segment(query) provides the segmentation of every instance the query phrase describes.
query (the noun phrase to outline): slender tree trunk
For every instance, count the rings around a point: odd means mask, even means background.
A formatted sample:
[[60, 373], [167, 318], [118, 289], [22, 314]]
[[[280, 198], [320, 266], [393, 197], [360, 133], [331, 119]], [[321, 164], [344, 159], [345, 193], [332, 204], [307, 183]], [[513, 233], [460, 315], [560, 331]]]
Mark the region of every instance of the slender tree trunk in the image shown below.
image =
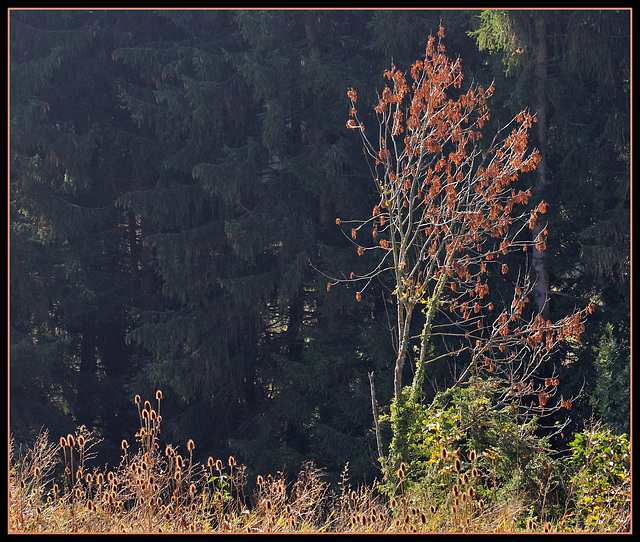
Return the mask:
[[[310, 59], [316, 60], [320, 60], [320, 46], [318, 42], [318, 37], [316, 19], [316, 15], [314, 11], [304, 11], [304, 20], [305, 32], [309, 55]], [[335, 216], [335, 212], [332, 200], [330, 195], [331, 191], [331, 183], [325, 183], [318, 198], [319, 212], [319, 222], [323, 227], [334, 223]]]
[[[412, 387], [413, 401], [417, 400], [418, 396], [421, 392], [425, 373], [425, 367], [427, 360], [428, 345], [430, 344], [431, 334], [431, 327], [440, 298], [442, 294], [445, 282], [447, 277], [446, 274], [442, 274], [437, 283], [430, 303], [425, 313], [425, 321], [420, 338], [420, 355], [417, 364]], [[452, 256], [447, 260], [451, 261]]]
[[91, 431], [94, 425], [96, 405], [95, 400], [97, 393], [94, 387], [96, 383], [96, 367], [97, 363], [96, 338], [95, 326], [93, 322], [86, 322], [83, 327], [80, 342], [79, 356], [80, 358], [76, 396], [76, 421], [79, 426], [84, 425]]
[[303, 350], [303, 341], [300, 336], [300, 330], [302, 326], [304, 318], [304, 295], [301, 290], [291, 301], [289, 306], [288, 315], [289, 322], [285, 333], [285, 337], [287, 357], [291, 360], [298, 361], [301, 359]]
[[129, 248], [129, 254], [132, 273], [137, 274], [141, 291], [146, 294], [155, 293], [157, 280], [150, 264], [152, 258], [152, 248], [143, 242], [145, 236], [152, 233], [148, 218], [138, 218], [134, 211], [127, 211], [126, 215], [127, 221], [127, 233]]
[[371, 399], [372, 407], [372, 411], [374, 420], [374, 424], [378, 454], [378, 459], [383, 462], [383, 451], [380, 431], [379, 420], [377, 410], [377, 404], [375, 390], [374, 379], [374, 375], [373, 371], [368, 373], [370, 384]]
[[[534, 191], [539, 197], [544, 193], [548, 183], [546, 163], [547, 127], [548, 123], [547, 114], [547, 42], [546, 15], [540, 12], [536, 17], [533, 36], [536, 44], [535, 60], [536, 92], [534, 106], [537, 121], [536, 126], [538, 143], [541, 159], [536, 169], [537, 179], [534, 185]], [[533, 290], [533, 299], [538, 312], [545, 318], [549, 318], [549, 276], [544, 252], [539, 250], [534, 246], [532, 250], [532, 267], [536, 276], [536, 283]], [[544, 222], [539, 219], [532, 231], [534, 241], [544, 228]]]
[[413, 307], [405, 306], [405, 304], [398, 296], [398, 348], [396, 361], [394, 369], [394, 397], [398, 400], [401, 394], [402, 388], [402, 374], [408, 351], [410, 336], [410, 330], [412, 318]]

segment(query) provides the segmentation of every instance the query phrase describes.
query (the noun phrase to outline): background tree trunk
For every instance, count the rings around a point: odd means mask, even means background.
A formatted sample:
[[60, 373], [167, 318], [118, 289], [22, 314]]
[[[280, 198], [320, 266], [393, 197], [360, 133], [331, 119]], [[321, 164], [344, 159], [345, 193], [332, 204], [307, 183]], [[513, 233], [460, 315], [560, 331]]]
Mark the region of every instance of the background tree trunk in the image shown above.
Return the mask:
[[[537, 179], [533, 187], [537, 198], [541, 199], [548, 184], [546, 152], [547, 140], [547, 42], [546, 13], [539, 13], [535, 19], [533, 33], [533, 41], [536, 47], [535, 56], [535, 75], [537, 91], [535, 101], [533, 105], [537, 120], [536, 127], [536, 133], [538, 140], [538, 147], [541, 157], [536, 169]], [[535, 284], [533, 291], [533, 299], [538, 311], [544, 318], [548, 319], [550, 310], [549, 303], [549, 275], [544, 252], [535, 247], [535, 240], [545, 227], [545, 222], [541, 219], [536, 222], [532, 231], [532, 236], [534, 243], [532, 250], [532, 267], [534, 271]]]

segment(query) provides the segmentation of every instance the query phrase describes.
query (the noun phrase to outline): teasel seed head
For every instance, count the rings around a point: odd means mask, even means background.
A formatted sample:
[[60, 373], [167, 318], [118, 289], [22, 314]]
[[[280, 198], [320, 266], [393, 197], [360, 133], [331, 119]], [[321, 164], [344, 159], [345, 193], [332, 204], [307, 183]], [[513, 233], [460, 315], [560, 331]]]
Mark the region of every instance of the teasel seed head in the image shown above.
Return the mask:
[[67, 442], [65, 437], [60, 437], [59, 442], [59, 446], [61, 447], [65, 447], [67, 446]]
[[234, 460], [233, 456], [230, 456], [228, 460], [228, 465], [231, 467], [235, 466], [235, 458]]
[[67, 437], [67, 442], [69, 447], [73, 447], [75, 444], [75, 440], [73, 436], [74, 435], [68, 434]]
[[194, 450], [195, 446], [194, 441], [190, 439], [189, 439], [187, 443], [187, 447], [188, 451], [192, 452]]
[[219, 459], [217, 459], [215, 463], [215, 468], [218, 472], [222, 472], [223, 468], [223, 465], [221, 460]]
[[121, 449], [123, 450], [127, 450], [128, 448], [128, 444], [126, 440], [124, 438], [121, 443]]
[[140, 396], [136, 394], [134, 398], [134, 400], [135, 404], [139, 404], [141, 402], [141, 398]]
[[156, 400], [158, 400], [162, 399], [162, 394], [161, 390], [157, 390], [155, 396]]

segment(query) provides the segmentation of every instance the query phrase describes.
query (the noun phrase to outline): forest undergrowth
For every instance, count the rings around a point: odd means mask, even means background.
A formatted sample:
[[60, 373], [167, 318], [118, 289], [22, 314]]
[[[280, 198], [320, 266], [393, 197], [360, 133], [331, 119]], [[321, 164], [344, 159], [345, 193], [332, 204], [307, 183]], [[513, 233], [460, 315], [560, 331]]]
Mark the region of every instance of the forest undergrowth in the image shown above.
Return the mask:
[[412, 484], [404, 462], [400, 466], [397, 485], [391, 488], [382, 484], [352, 485], [347, 464], [336, 487], [332, 487], [312, 461], [304, 464], [295, 478], [279, 473], [250, 480], [246, 468], [230, 457], [224, 460], [209, 457], [204, 464], [194, 460], [195, 442], [189, 439], [184, 449], [160, 442], [160, 406], [162, 392], [156, 392], [156, 407], [136, 396], [140, 426], [133, 446], [123, 439], [120, 465], [110, 470], [88, 465], [97, 463], [96, 445], [99, 441], [83, 427], [53, 443], [45, 430], [29, 449], [16, 449], [10, 440], [9, 532], [213, 532], [278, 533], [355, 532], [625, 532], [631, 528], [629, 443], [625, 435], [617, 437], [598, 424], [577, 435], [572, 445], [572, 455], [564, 460], [569, 490], [563, 501], [548, 505], [558, 480], [536, 494], [513, 485], [497, 486], [494, 474], [481, 467], [480, 457], [489, 457], [489, 450], [441, 451], [442, 475]]

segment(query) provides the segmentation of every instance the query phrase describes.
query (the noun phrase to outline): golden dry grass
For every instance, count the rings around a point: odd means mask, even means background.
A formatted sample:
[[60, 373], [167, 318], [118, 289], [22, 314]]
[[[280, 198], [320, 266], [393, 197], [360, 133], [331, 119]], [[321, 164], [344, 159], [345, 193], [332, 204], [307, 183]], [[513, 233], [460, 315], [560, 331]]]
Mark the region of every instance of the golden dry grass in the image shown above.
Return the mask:
[[[311, 462], [304, 465], [294, 480], [288, 480], [283, 474], [260, 476], [250, 482], [245, 468], [230, 457], [224, 460], [211, 458], [201, 465], [192, 458], [196, 444], [190, 439], [183, 450], [170, 445], [160, 446], [158, 439], [161, 421], [159, 414], [161, 395], [158, 391], [156, 408], [136, 397], [140, 421], [135, 446], [123, 440], [121, 461], [116, 469], [105, 471], [85, 466], [95, 457], [93, 436], [82, 428], [52, 444], [46, 432], [40, 435], [30, 449], [16, 453], [10, 442], [9, 532], [148, 532], [234, 532], [265, 533], [360, 532], [496, 532], [576, 530], [562, 521], [555, 524], [526, 519], [526, 503], [516, 495], [507, 501], [485, 503], [476, 490], [481, 475], [457, 474], [449, 492], [437, 499], [417, 486], [400, 492], [391, 499], [373, 486], [351, 487], [347, 465], [336, 487], [330, 487], [320, 470]], [[405, 473], [401, 465], [400, 482]]]

